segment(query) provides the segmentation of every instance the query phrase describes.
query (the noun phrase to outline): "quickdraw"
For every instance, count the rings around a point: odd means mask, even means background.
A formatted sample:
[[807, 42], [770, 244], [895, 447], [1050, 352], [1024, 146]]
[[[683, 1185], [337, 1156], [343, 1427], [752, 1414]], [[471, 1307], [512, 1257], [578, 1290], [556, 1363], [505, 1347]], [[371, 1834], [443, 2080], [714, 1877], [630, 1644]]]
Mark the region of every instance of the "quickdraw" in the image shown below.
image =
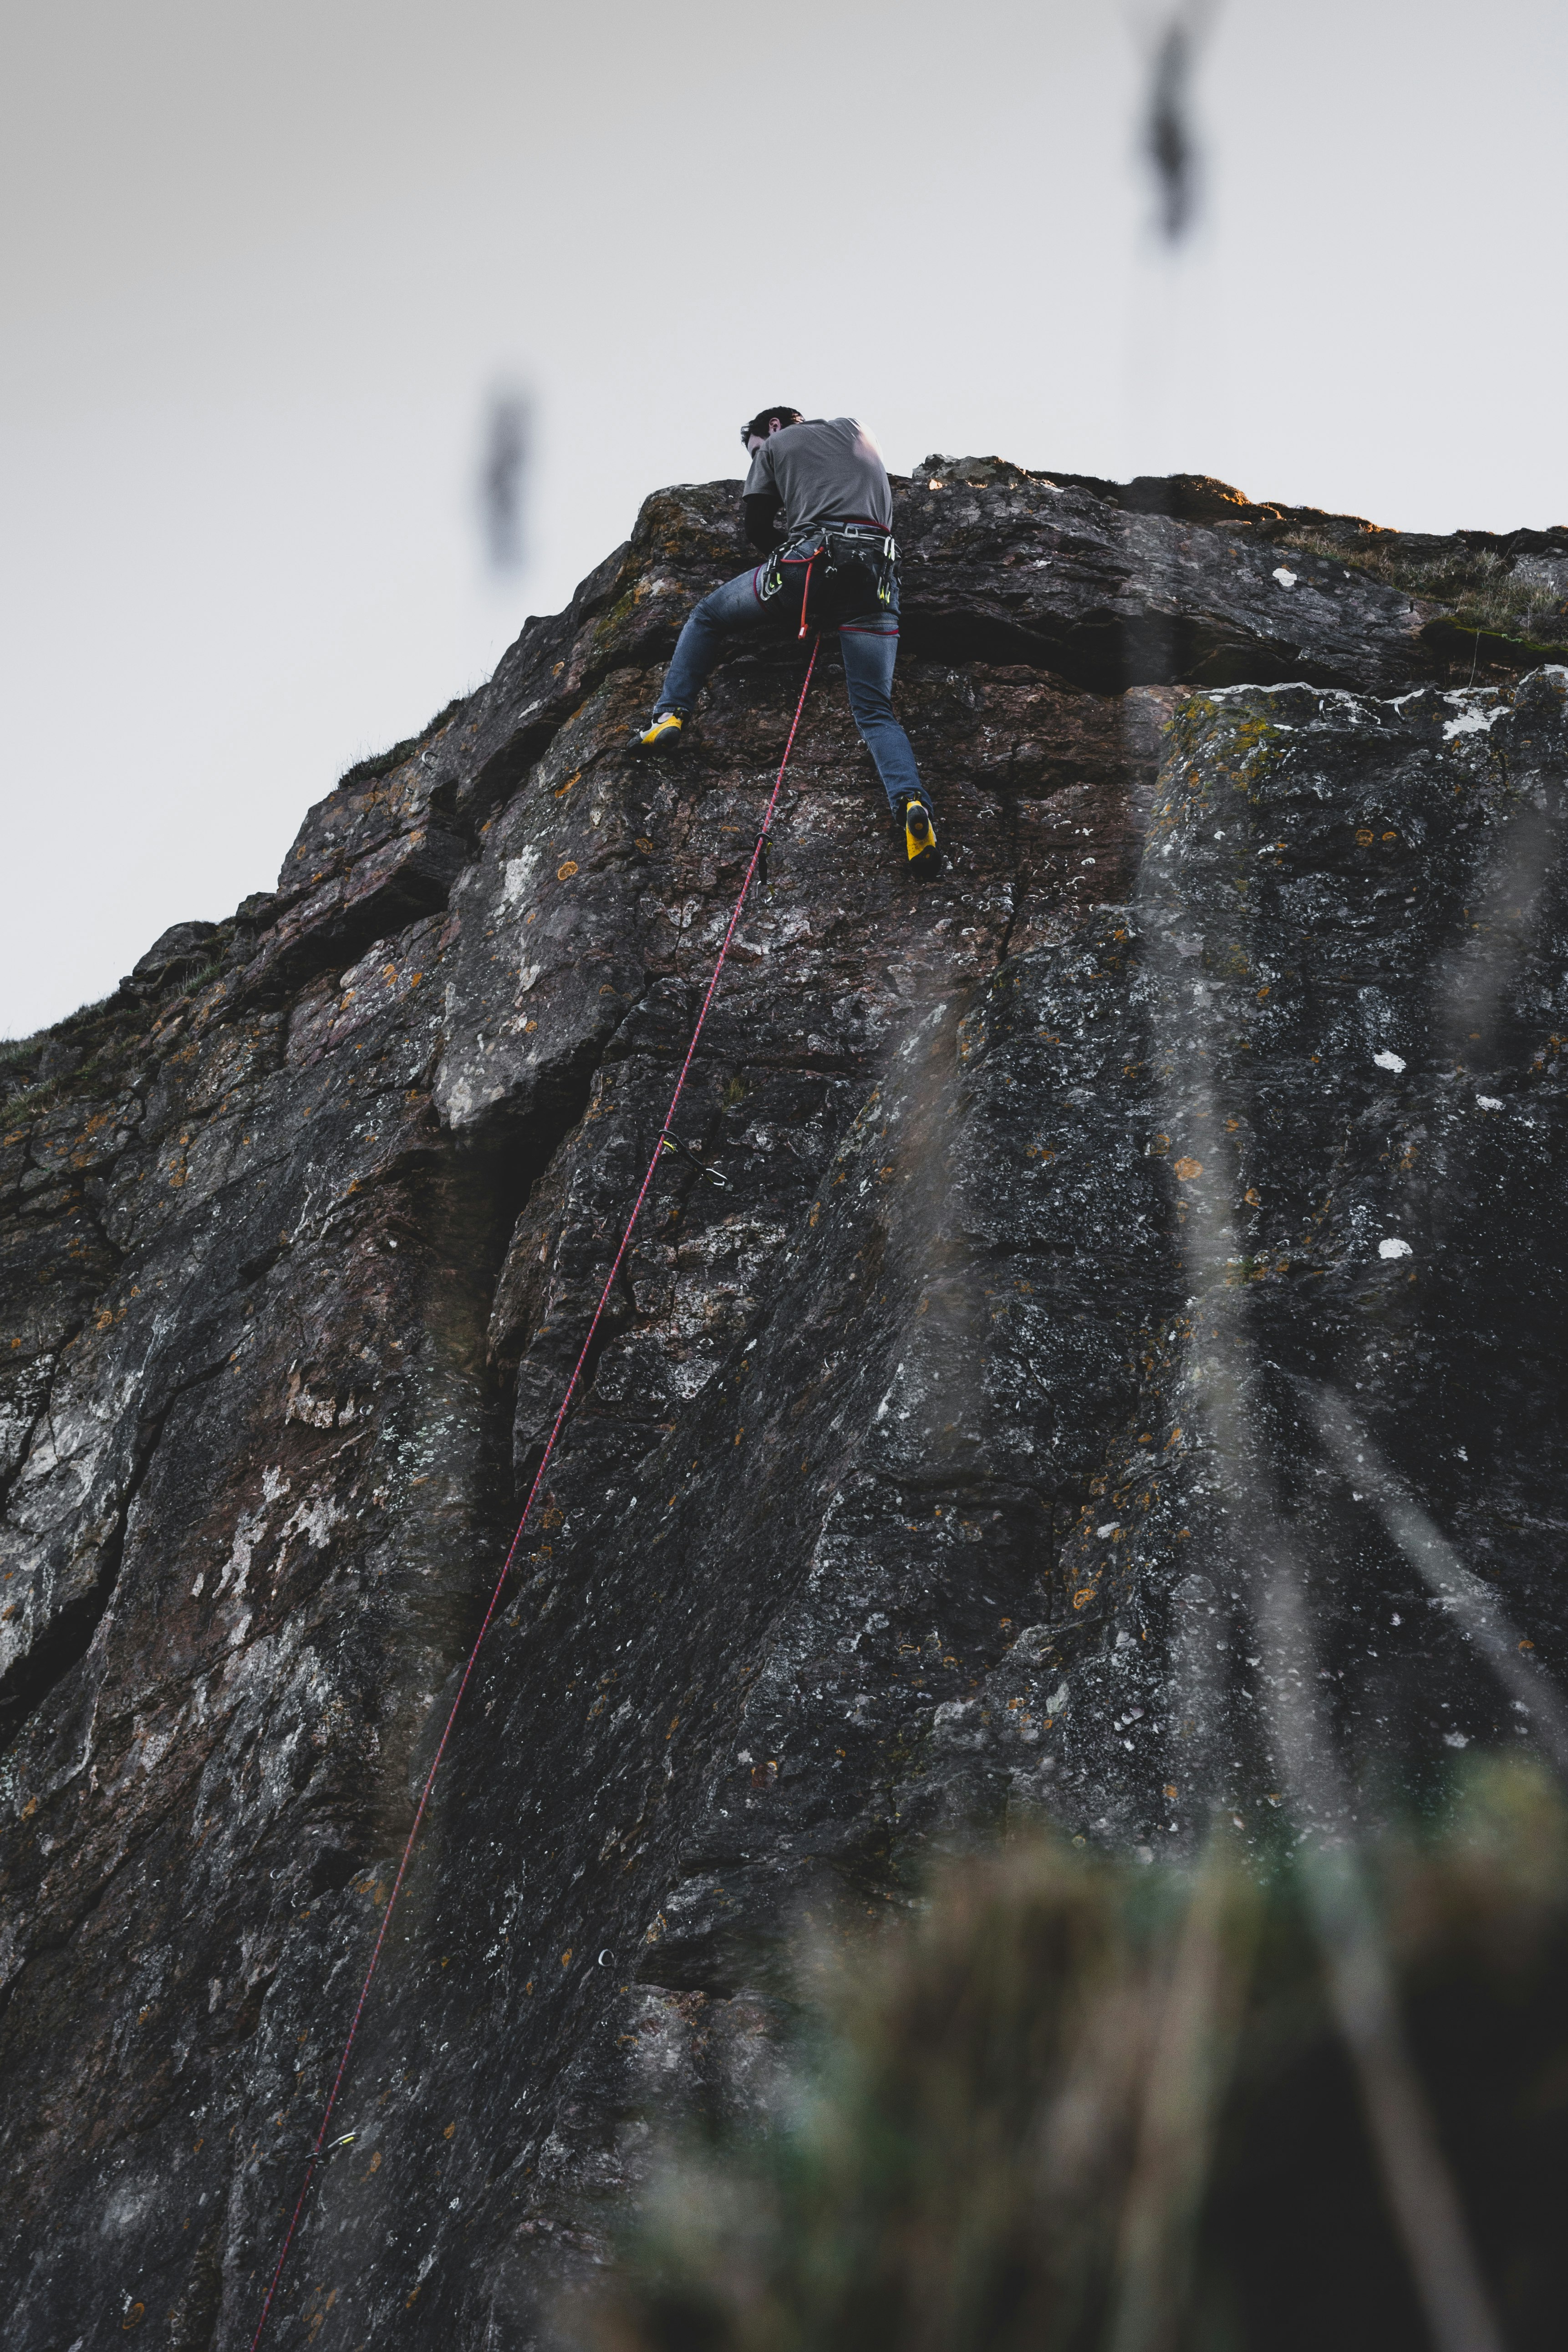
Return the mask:
[[705, 1180], [722, 1189], [729, 1189], [730, 1180], [717, 1170], [700, 1160], [687, 1144], [666, 1129], [660, 1136], [660, 1149], [681, 1156]]

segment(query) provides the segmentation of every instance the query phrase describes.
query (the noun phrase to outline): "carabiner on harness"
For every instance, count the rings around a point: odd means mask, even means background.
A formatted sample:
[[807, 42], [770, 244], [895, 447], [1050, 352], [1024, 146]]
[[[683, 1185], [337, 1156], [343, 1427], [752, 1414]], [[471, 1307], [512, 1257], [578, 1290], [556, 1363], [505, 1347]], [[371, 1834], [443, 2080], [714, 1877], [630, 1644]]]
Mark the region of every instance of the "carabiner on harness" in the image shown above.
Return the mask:
[[730, 1180], [715, 1169], [702, 1162], [690, 1149], [669, 1130], [661, 1132], [660, 1142], [663, 1150], [676, 1153], [685, 1159], [700, 1176], [721, 1189], [729, 1189]]

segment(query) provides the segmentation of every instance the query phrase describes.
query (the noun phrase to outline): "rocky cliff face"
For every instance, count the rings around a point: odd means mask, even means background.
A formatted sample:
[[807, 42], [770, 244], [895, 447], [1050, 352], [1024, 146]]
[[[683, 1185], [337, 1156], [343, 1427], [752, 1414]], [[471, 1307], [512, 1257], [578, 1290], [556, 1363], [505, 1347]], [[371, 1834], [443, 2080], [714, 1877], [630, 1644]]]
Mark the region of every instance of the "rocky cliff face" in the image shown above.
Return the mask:
[[[935, 887], [908, 886], [829, 652], [687, 1102], [686, 1138], [725, 1183], [666, 1162], [440, 1780], [333, 2126], [357, 2137], [323, 2173], [285, 2290], [276, 2340], [522, 2347], [541, 2340], [556, 2283], [598, 2260], [660, 2122], [763, 2098], [791, 2016], [786, 1940], [803, 1917], [843, 1933], [906, 1902], [930, 1849], [1040, 1808], [1080, 1839], [1174, 1854], [1224, 1819], [1249, 1844], [1277, 1818], [1329, 1825], [1432, 1786], [1455, 1747], [1559, 1740], [1549, 1676], [1563, 1657], [1563, 811], [1568, 533], [1433, 542], [1244, 501], [1219, 484], [1047, 480], [992, 461], [932, 462], [899, 492], [907, 609], [900, 696], [951, 856]], [[732, 658], [679, 760], [650, 772], [623, 747], [694, 593], [739, 564], [731, 482], [662, 492], [561, 617], [529, 625], [489, 685], [310, 812], [275, 895], [162, 939], [114, 998], [12, 1055], [1, 1175], [2, 2110], [11, 2161], [5, 2333], [20, 2352], [91, 2352], [129, 2332], [178, 2348], [247, 2345], [433, 1741], [666, 1103], [780, 751], [801, 664], [793, 644]]]

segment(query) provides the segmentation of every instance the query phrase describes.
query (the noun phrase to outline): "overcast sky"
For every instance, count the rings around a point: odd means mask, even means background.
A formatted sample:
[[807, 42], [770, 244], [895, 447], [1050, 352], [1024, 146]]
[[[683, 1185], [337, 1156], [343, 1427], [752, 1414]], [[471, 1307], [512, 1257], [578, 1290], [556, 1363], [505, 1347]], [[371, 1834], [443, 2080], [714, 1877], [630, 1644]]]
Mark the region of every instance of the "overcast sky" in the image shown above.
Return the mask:
[[[1199, 226], [1173, 259], [1162, 249], [1137, 136], [1164, 0], [806, 0], [768, 12], [706, 0], [58, 0], [9, 9], [0, 60], [5, 915], [0, 932], [0, 1033], [22, 1034], [109, 990], [163, 927], [271, 887], [302, 813], [356, 756], [384, 747], [488, 673], [529, 612], [556, 609], [658, 485], [737, 472], [739, 421], [766, 399], [866, 420], [897, 471], [938, 450], [1115, 476], [1177, 468], [1218, 474], [1248, 491], [1432, 530], [1568, 520], [1562, 243], [1568, 12], [1546, 0], [1221, 0], [1193, 89], [1205, 170]], [[489, 404], [521, 387], [532, 411], [521, 568], [488, 563], [476, 489]]]

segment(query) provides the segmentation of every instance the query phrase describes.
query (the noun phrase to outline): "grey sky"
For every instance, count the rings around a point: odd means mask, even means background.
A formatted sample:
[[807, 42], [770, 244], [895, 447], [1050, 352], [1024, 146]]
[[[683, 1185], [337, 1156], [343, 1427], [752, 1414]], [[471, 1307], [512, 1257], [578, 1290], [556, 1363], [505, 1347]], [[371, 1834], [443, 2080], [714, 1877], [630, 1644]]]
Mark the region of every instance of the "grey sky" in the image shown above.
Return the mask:
[[[8, 919], [0, 936], [0, 1031], [22, 1033], [109, 989], [163, 926], [270, 886], [302, 811], [353, 758], [405, 733], [487, 672], [528, 611], [551, 610], [626, 530], [647, 488], [739, 470], [738, 421], [766, 398], [866, 419], [900, 470], [935, 448], [1117, 475], [1180, 467], [1413, 528], [1541, 524], [1568, 517], [1562, 420], [1565, 12], [1543, 0], [1229, 2], [1216, 13], [1195, 85], [1206, 168], [1199, 231], [1174, 262], [1159, 254], [1135, 139], [1149, 49], [1164, 8], [1016, 0], [811, 0], [766, 15], [704, 0], [576, 0], [570, 9], [472, 0], [66, 0], [9, 13], [0, 85], [0, 194], [4, 206], [5, 795]], [[486, 399], [501, 383], [527, 387], [534, 421], [522, 573], [489, 576], [474, 495]]]

